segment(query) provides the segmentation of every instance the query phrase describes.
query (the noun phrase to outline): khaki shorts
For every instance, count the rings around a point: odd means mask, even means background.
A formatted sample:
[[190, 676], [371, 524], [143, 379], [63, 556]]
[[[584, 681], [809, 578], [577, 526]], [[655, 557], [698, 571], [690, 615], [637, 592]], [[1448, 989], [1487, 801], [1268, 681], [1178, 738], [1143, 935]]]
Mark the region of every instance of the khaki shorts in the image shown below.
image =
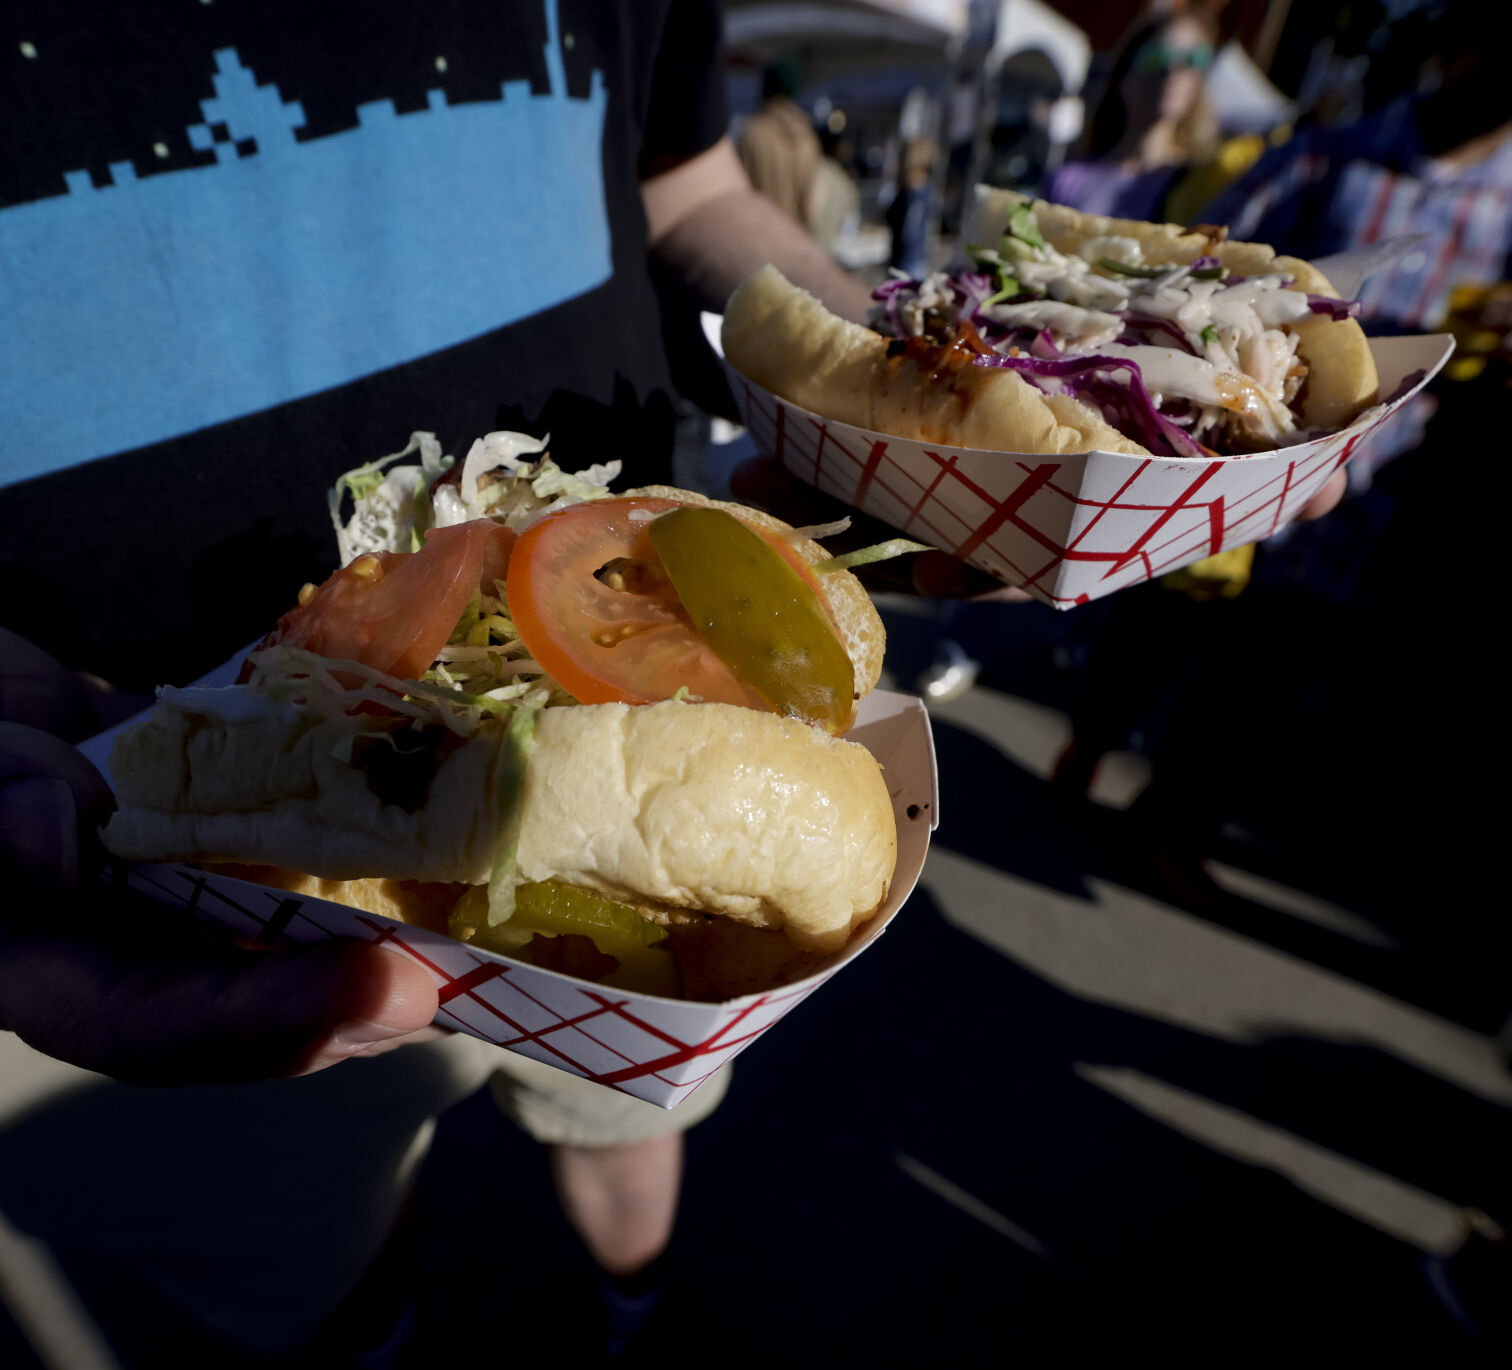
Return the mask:
[[[527, 1133], [543, 1142], [601, 1146], [641, 1140], [690, 1127], [715, 1109], [727, 1085], [728, 1067], [710, 1078], [677, 1110], [666, 1111], [459, 1034], [346, 1063], [310, 1076], [248, 1084], [161, 1090], [123, 1085], [43, 1056], [0, 1030], [0, 1232], [8, 1224], [41, 1243], [127, 1269], [204, 1326], [265, 1355], [283, 1354], [312, 1336], [361, 1276], [394, 1224], [428, 1150], [437, 1117], [491, 1080], [498, 1103]], [[164, 1146], [163, 1138], [193, 1138], [193, 1145]]]
[[492, 1052], [493, 1072], [488, 1083], [498, 1107], [530, 1136], [540, 1143], [595, 1147], [632, 1143], [687, 1130], [713, 1113], [727, 1092], [732, 1067], [727, 1064], [712, 1075], [676, 1108], [665, 1109], [508, 1051]]

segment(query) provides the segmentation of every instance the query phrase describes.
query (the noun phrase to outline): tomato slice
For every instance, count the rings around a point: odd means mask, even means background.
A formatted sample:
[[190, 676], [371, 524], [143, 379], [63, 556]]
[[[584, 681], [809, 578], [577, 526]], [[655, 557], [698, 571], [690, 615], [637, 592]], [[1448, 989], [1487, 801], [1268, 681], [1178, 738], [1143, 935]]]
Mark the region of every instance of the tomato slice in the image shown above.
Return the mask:
[[755, 688], [724, 664], [694, 627], [651, 545], [647, 530], [653, 518], [682, 504], [664, 498], [598, 500], [573, 506], [538, 521], [521, 536], [508, 570], [508, 601], [513, 622], [534, 659], [570, 693], [583, 703], [622, 702], [640, 705], [667, 699], [683, 686], [699, 698], [770, 711], [772, 707]]
[[475, 590], [495, 593], [494, 579], [504, 579], [516, 535], [509, 529], [485, 519], [431, 531], [422, 549], [414, 553], [381, 552], [362, 555], [330, 577], [305, 603], [284, 615], [263, 646], [285, 643], [328, 657], [352, 660], [403, 679], [415, 679], [430, 667], [452, 633]]

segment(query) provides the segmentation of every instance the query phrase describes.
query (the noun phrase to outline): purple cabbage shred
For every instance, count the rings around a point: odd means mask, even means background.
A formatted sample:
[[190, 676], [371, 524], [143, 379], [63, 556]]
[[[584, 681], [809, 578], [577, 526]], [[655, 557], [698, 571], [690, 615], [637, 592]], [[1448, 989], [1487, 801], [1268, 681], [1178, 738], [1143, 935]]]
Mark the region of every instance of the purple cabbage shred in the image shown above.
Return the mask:
[[1334, 321], [1340, 321], [1358, 316], [1362, 303], [1358, 300], [1346, 301], [1310, 293], [1307, 297], [1310, 312], [1325, 315]]

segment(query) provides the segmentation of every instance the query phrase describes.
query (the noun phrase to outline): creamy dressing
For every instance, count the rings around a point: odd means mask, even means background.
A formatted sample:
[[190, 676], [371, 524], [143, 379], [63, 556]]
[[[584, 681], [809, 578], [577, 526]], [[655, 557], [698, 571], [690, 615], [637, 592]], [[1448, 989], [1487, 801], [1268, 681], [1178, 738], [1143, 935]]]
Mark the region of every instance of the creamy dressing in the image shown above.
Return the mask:
[[[1145, 266], [1138, 241], [1116, 235], [1089, 239], [1075, 256], [1016, 243], [1026, 257], [1032, 253], [1038, 275], [1051, 298], [1064, 300], [1043, 317], [1057, 345], [1072, 355], [1098, 353], [1125, 357], [1139, 365], [1148, 391], [1193, 402], [1207, 412], [1220, 409], [1235, 417], [1246, 436], [1254, 440], [1283, 444], [1296, 430], [1289, 404], [1301, 382], [1293, 375], [1298, 337], [1287, 328], [1310, 313], [1306, 293], [1288, 288], [1290, 279], [1276, 272], [1233, 283], [1193, 276], [1190, 267], [1177, 264], [1158, 278], [1120, 277], [1124, 309], [1167, 321], [1180, 330], [1194, 356], [1177, 348], [1116, 343], [1123, 321], [1105, 312], [1078, 306], [1067, 295], [1085, 292], [1085, 281], [1111, 279], [1089, 274], [1104, 259], [1135, 267]], [[1020, 280], [1030, 275], [1019, 263]], [[1120, 326], [1109, 333], [1109, 319]]]
[[[1306, 375], [1293, 325], [1310, 315], [1307, 293], [1293, 288], [1291, 278], [1278, 272], [1237, 280], [1194, 275], [1190, 264], [1173, 264], [1154, 276], [1116, 273], [1107, 262], [1142, 271], [1160, 266], [1146, 263], [1139, 240], [1116, 234], [1090, 237], [1071, 255], [1009, 235], [998, 250], [977, 252], [979, 268], [1017, 280], [1020, 291], [1041, 294], [1042, 299], [977, 304], [975, 317], [1005, 329], [1026, 328], [1048, 333], [1056, 349], [1068, 356], [1104, 355], [1122, 357], [1138, 365], [1151, 399], [1188, 401], [1198, 412], [1181, 420], [1195, 436], [1219, 424], [1244, 443], [1282, 445], [1297, 440], [1296, 419], [1290, 407]], [[899, 312], [911, 336], [939, 336], [926, 314], [954, 320], [959, 306], [950, 275], [940, 271], [923, 280]], [[1177, 331], [1190, 350], [1159, 345], [1161, 324]], [[1118, 343], [1129, 327], [1143, 332], [1149, 343]], [[1062, 389], [1060, 384], [1022, 372], [1031, 383]]]
[[1124, 321], [1116, 315], [1051, 299], [1010, 305], [1005, 303], [984, 307], [981, 313], [1006, 326], [1026, 326], [1050, 331], [1058, 346], [1075, 351], [1100, 351], [1103, 345], [1117, 339], [1124, 329]]

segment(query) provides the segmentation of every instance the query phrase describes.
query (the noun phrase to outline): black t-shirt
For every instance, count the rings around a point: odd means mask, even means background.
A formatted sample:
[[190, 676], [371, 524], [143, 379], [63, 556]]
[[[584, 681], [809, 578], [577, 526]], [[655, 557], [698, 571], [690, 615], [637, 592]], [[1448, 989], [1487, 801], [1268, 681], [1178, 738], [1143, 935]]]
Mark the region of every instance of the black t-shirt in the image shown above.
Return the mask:
[[140, 0], [95, 8], [87, 25], [58, 5], [37, 6], [0, 64], [0, 417], [0, 621], [75, 665], [134, 686], [189, 677], [272, 624], [305, 580], [322, 580], [335, 558], [322, 492], [339, 472], [403, 446], [412, 430], [432, 430], [459, 460], [474, 437], [498, 427], [551, 432], [553, 453], [566, 468], [622, 458], [628, 484], [667, 476], [673, 416], [638, 180], [711, 146], [726, 129], [716, 7], [688, 0], [305, 4], [295, 0]]

